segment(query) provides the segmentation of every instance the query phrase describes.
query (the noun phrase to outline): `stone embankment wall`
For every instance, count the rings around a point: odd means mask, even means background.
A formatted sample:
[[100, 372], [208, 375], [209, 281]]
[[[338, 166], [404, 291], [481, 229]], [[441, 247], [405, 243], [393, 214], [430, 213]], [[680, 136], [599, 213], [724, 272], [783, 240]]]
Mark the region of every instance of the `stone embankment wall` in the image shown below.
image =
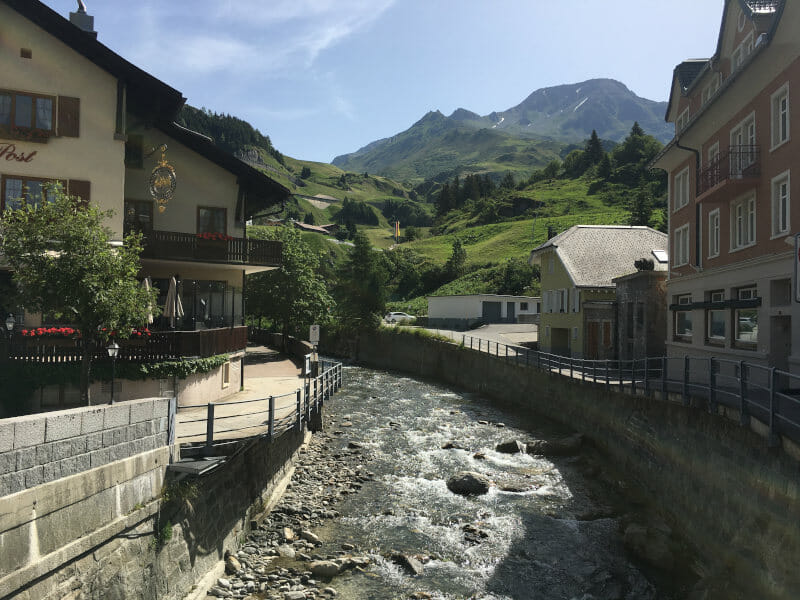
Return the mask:
[[294, 455], [309, 433], [295, 428], [274, 439], [257, 438], [230, 449], [226, 462], [205, 476], [184, 478], [167, 471], [171, 449], [167, 437], [169, 401], [160, 399], [86, 408], [0, 420], [0, 481], [4, 487], [0, 497], [0, 599], [13, 598], [18, 600], [105, 599], [182, 600], [195, 585], [210, 573], [219, 575], [225, 550], [235, 550], [254, 520], [281, 492], [291, 472]]
[[800, 570], [796, 568], [800, 554], [800, 480], [797, 461], [780, 450], [769, 449], [765, 439], [750, 429], [740, 427], [736, 421], [666, 400], [627, 395], [600, 385], [552, 374], [433, 339], [381, 331], [360, 336], [353, 356], [365, 366], [403, 371], [482, 394], [517, 411], [539, 414], [567, 425], [584, 434], [648, 493], [685, 538], [692, 542], [707, 562], [710, 577], [728, 581], [742, 598], [781, 599], [800, 597]]

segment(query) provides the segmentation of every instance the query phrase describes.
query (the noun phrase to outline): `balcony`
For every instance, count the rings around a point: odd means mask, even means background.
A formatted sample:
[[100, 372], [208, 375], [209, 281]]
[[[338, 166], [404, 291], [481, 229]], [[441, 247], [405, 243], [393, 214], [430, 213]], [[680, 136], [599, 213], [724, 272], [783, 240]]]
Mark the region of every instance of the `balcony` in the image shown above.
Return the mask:
[[[154, 332], [149, 337], [124, 340], [119, 341], [120, 348], [119, 359], [136, 362], [154, 362], [192, 357], [202, 358], [244, 350], [247, 344], [247, 326], [238, 326], [195, 331], [176, 331]], [[13, 361], [51, 363], [63, 363], [80, 362], [82, 355], [82, 350], [78, 341], [72, 339], [44, 338], [36, 339], [13, 336], [7, 357]], [[102, 346], [95, 350], [95, 360], [102, 361], [108, 360], [107, 351]]]
[[756, 185], [761, 177], [760, 146], [732, 146], [709, 163], [707, 167], [700, 172], [698, 189], [697, 202], [722, 199], [722, 194], [730, 197]]
[[[277, 267], [281, 266], [282, 244], [276, 241], [258, 240], [239, 238], [230, 238], [226, 240], [204, 239], [192, 233], [151, 230], [144, 230], [142, 258], [154, 258], [168, 260], [193, 261], [211, 263], [236, 264], [255, 266]], [[125, 234], [129, 233], [130, 228], [126, 227]]]

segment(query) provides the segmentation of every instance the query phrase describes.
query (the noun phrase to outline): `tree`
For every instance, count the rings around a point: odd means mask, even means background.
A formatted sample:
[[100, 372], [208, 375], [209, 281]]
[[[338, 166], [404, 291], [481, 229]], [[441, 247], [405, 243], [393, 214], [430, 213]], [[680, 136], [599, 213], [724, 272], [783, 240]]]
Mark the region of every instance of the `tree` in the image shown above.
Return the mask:
[[308, 328], [312, 323], [325, 322], [334, 303], [326, 288], [325, 281], [319, 273], [320, 265], [320, 258], [303, 240], [299, 232], [290, 226], [260, 230], [257, 235], [282, 242], [282, 259], [280, 268], [250, 276], [247, 281], [246, 294], [246, 304], [249, 315], [268, 318], [280, 327], [285, 343], [289, 334], [302, 339], [307, 334]]
[[648, 226], [649, 224], [653, 208], [653, 200], [646, 190], [640, 189], [634, 193], [633, 199], [630, 205], [630, 209], [631, 215], [629, 220], [629, 224], [635, 226]]
[[415, 240], [419, 238], [419, 231], [417, 227], [411, 225], [405, 228], [405, 233], [404, 237], [406, 242], [410, 242]]
[[516, 257], [508, 260], [503, 270], [503, 276], [498, 293], [502, 294], [517, 295], [521, 295], [526, 292], [529, 292], [534, 282], [536, 275], [535, 269], [523, 258]]
[[314, 213], [309, 212], [305, 214], [303, 221], [306, 224], [311, 225], [315, 225], [315, 218], [313, 214]]
[[467, 254], [460, 240], [456, 238], [453, 243], [451, 256], [445, 264], [445, 274], [449, 280], [453, 280], [464, 275], [466, 271], [466, 262]]
[[507, 171], [504, 176], [501, 182], [500, 187], [506, 189], [513, 189], [515, 186], [515, 182], [513, 174], [511, 171]]
[[605, 154], [604, 150], [595, 130], [593, 129], [590, 138], [587, 142], [585, 149], [585, 157], [588, 165], [592, 166], [598, 164], [602, 159]]
[[156, 306], [157, 290], [143, 288], [136, 277], [140, 268], [141, 234], [129, 234], [118, 248], [110, 244], [114, 233], [102, 224], [103, 220], [112, 216], [112, 211], [102, 211], [95, 205], [86, 206], [80, 199], [66, 196], [58, 184], [47, 188], [45, 195], [52, 200], [39, 206], [25, 203], [20, 210], [6, 210], [0, 223], [0, 250], [12, 270], [21, 303], [29, 310], [67, 320], [81, 332], [82, 350], [80, 385], [82, 401], [88, 405], [92, 358], [99, 343], [107, 341], [111, 337], [128, 338], [135, 328], [144, 327]]
[[347, 257], [340, 266], [338, 282], [334, 290], [339, 315], [344, 326], [360, 328], [373, 328], [378, 326], [381, 315], [385, 312], [386, 294], [386, 284], [388, 280], [388, 273], [382, 262], [382, 255], [374, 251], [364, 232], [357, 232], [353, 239], [354, 244]]
[[307, 166], [303, 166], [301, 170], [300, 177], [302, 179], [308, 179], [311, 175], [311, 171], [309, 167]]

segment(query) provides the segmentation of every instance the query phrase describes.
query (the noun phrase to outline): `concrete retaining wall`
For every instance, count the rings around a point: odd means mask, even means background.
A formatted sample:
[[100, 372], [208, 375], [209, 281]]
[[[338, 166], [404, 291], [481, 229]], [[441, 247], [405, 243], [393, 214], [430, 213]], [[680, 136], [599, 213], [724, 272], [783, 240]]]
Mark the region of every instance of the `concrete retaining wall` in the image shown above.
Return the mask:
[[730, 581], [731, 597], [786, 599], [800, 597], [800, 572], [796, 567], [800, 558], [800, 482], [797, 462], [782, 451], [768, 448], [765, 438], [727, 418], [673, 402], [623, 394], [605, 387], [525, 367], [458, 346], [424, 338], [380, 331], [361, 335], [355, 357], [366, 366], [404, 371], [482, 394], [517, 411], [540, 414], [574, 428], [584, 434], [648, 492], [684, 537], [692, 542], [706, 561], [710, 576], [722, 581]]

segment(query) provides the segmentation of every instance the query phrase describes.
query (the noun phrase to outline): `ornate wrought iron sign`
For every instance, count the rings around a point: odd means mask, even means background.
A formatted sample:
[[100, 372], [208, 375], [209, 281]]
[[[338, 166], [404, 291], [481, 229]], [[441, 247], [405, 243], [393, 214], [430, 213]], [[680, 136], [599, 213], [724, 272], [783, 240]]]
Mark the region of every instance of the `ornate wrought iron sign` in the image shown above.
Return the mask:
[[158, 203], [158, 209], [160, 213], [165, 212], [167, 203], [173, 198], [177, 183], [177, 179], [175, 169], [166, 159], [166, 145], [161, 145], [161, 158], [152, 171], [149, 181], [149, 188], [151, 197]]

